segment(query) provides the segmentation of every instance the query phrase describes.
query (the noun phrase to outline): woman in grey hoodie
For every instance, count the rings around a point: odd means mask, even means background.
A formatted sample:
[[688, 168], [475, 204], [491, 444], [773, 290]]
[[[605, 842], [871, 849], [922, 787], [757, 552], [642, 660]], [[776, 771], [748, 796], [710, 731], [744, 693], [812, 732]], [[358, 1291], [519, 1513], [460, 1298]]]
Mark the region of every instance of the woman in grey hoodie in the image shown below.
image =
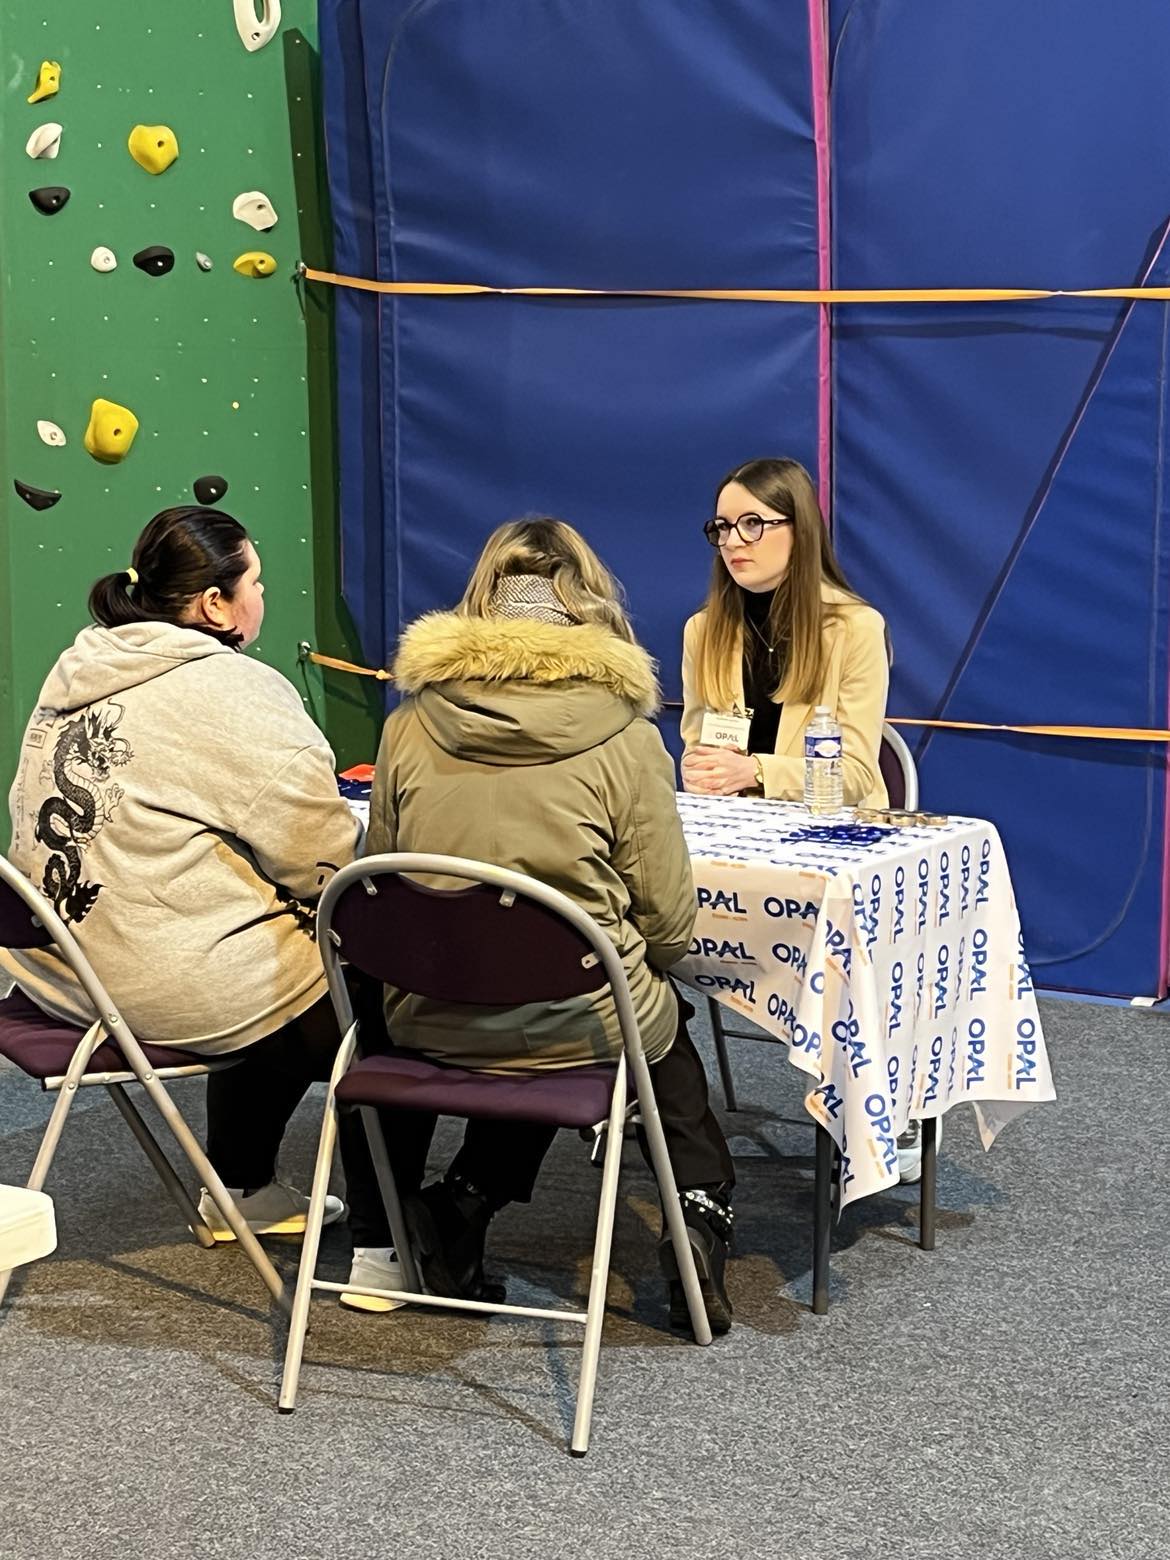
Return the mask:
[[[315, 903], [332, 873], [355, 856], [357, 828], [337, 790], [332, 752], [288, 680], [240, 652], [258, 636], [264, 609], [259, 557], [243, 526], [224, 512], [184, 506], [159, 513], [141, 534], [130, 567], [97, 581], [89, 599], [93, 619], [50, 671], [25, 734], [11, 791], [12, 861], [55, 903], [133, 1029], [143, 1039], [215, 1056], [244, 1051], [237, 1066], [210, 1075], [207, 1095], [209, 1156], [256, 1233], [300, 1233], [308, 1199], [276, 1179], [276, 1154], [288, 1120], [311, 1081], [327, 1077], [339, 1040], [314, 934]], [[0, 963], [20, 988], [12, 1000], [80, 1025], [93, 1018], [79, 985], [55, 951], [0, 952]], [[360, 1131], [342, 1146], [348, 1175], [372, 1173]], [[206, 1194], [199, 1207], [218, 1239], [233, 1238]], [[326, 1222], [340, 1218], [344, 1205], [332, 1198]]]

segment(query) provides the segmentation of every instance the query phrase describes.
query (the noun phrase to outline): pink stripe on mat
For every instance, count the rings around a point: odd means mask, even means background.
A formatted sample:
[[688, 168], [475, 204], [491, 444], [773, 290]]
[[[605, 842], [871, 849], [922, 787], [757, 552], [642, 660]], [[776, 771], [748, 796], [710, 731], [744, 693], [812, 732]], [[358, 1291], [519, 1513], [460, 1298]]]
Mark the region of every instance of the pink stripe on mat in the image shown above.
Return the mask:
[[[818, 287], [825, 290], [831, 286], [831, 251], [829, 105], [829, 72], [825, 0], [809, 0], [809, 41], [817, 194], [817, 231]], [[824, 305], [819, 308], [817, 396], [818, 443], [817, 474], [821, 506], [827, 522], [831, 522], [831, 343], [829, 306]]]

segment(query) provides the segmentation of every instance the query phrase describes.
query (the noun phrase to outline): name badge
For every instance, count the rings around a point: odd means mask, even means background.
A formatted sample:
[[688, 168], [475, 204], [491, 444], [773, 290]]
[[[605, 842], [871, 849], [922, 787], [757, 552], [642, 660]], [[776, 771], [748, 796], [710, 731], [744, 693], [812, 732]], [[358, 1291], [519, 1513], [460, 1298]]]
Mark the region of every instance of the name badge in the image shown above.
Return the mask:
[[744, 713], [714, 713], [709, 711], [704, 714], [699, 742], [704, 746], [725, 747], [746, 751], [751, 723], [751, 711]]

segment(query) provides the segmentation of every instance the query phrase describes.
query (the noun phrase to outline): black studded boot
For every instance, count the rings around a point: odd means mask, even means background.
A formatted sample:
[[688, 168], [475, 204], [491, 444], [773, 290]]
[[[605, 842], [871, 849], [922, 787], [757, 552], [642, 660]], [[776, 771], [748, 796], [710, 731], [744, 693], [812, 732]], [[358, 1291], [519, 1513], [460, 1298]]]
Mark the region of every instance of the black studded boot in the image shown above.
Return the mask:
[[430, 1294], [502, 1304], [506, 1297], [505, 1285], [484, 1277], [483, 1262], [487, 1228], [496, 1210], [481, 1190], [458, 1172], [449, 1171], [442, 1181], [433, 1183], [418, 1194], [404, 1199], [403, 1208], [424, 1286]]
[[[711, 1188], [692, 1188], [680, 1192], [680, 1201], [695, 1262], [701, 1294], [712, 1333], [719, 1336], [731, 1328], [732, 1308], [725, 1286], [725, 1270], [732, 1239], [734, 1221], [730, 1185], [725, 1183]], [[691, 1331], [691, 1320], [672, 1242], [667, 1232], [659, 1243], [660, 1265], [670, 1283], [670, 1327], [684, 1331]]]

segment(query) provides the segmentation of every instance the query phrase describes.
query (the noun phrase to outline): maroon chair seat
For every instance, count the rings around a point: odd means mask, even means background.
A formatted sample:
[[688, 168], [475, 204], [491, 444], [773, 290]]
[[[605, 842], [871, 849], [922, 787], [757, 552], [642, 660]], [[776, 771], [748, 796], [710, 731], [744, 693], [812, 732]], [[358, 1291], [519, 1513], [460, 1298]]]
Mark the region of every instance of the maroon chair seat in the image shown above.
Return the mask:
[[378, 1106], [469, 1118], [535, 1122], [558, 1127], [589, 1128], [608, 1117], [617, 1071], [614, 1065], [592, 1065], [525, 1073], [490, 1073], [437, 1063], [414, 1051], [400, 1049], [378, 1054], [354, 1064], [334, 1091], [339, 1104]]
[[[0, 1002], [0, 1053], [28, 1075], [39, 1080], [65, 1075], [85, 1030], [48, 1015], [17, 987], [8, 998]], [[142, 1050], [153, 1067], [160, 1068], [207, 1064], [206, 1056], [168, 1046], [142, 1044]], [[86, 1068], [86, 1074], [129, 1071], [126, 1061], [114, 1043], [105, 1040], [94, 1052]]]

